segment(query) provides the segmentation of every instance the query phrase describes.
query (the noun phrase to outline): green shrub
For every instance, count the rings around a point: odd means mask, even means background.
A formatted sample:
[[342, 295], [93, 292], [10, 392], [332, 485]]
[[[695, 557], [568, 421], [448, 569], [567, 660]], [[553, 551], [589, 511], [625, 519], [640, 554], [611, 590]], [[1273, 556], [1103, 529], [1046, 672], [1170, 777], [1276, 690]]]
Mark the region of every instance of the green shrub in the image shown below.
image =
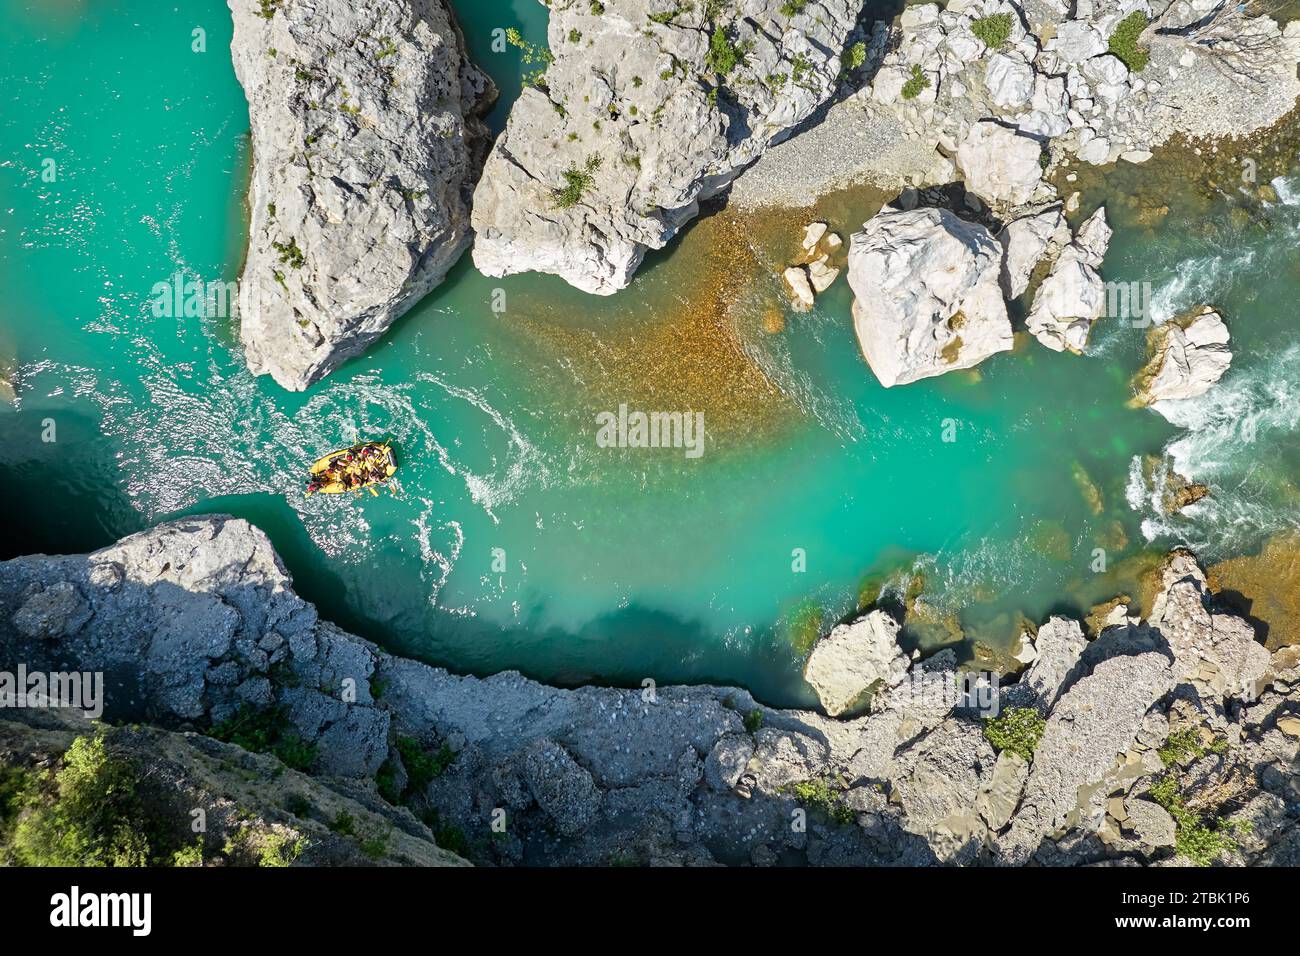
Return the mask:
[[390, 835], [390, 831], [376, 831], [358, 840], [358, 846], [365, 855], [374, 860], [380, 859], [387, 851]]
[[676, 4], [671, 10], [653, 14], [649, 14], [648, 17], [651, 21], [661, 25], [666, 25], [672, 22], [675, 18], [684, 13], [689, 12], [692, 8], [692, 4], [688, 2]]
[[745, 728], [748, 733], [752, 734], [758, 731], [763, 725], [764, 717], [762, 709], [754, 708], [747, 713], [742, 720]]
[[1152, 785], [1148, 795], [1169, 813], [1176, 825], [1175, 850], [1198, 866], [1209, 866], [1223, 853], [1235, 849], [1237, 845], [1236, 834], [1250, 832], [1250, 823], [1238, 823], [1215, 816], [1204, 816], [1188, 809], [1185, 805], [1177, 778], [1171, 773], [1163, 776]]
[[378, 791], [381, 797], [390, 804], [397, 805], [401, 802], [402, 792], [397, 786], [396, 777], [396, 764], [390, 759], [386, 759], [376, 773], [375, 779]]
[[828, 780], [824, 777], [795, 783], [790, 788], [797, 799], [807, 808], [814, 811], [839, 824], [849, 824], [854, 822], [856, 818], [855, 812], [843, 802], [841, 794], [831, 788]]
[[53, 792], [46, 794], [29, 793], [25, 799], [31, 807], [19, 817], [14, 827], [10, 854], [20, 866], [146, 866], [155, 860], [146, 828], [151, 819], [135, 789], [137, 774], [129, 762], [109, 756], [102, 732], [93, 736], [76, 738], [63, 757], [61, 769], [55, 774]]
[[437, 752], [431, 754], [425, 751], [418, 741], [410, 737], [399, 737], [396, 745], [408, 773], [408, 791], [422, 792], [430, 782], [439, 776], [454, 762], [456, 755], [447, 744], [443, 744]]
[[279, 254], [279, 260], [281, 264], [286, 264], [295, 269], [301, 269], [305, 262], [305, 255], [298, 245], [295, 237], [290, 237], [289, 243], [272, 242], [272, 246]]
[[911, 69], [910, 77], [904, 84], [901, 91], [901, 95], [904, 100], [914, 99], [924, 90], [931, 86], [931, 81], [922, 71], [919, 65], [914, 64]]
[[724, 27], [718, 25], [714, 30], [710, 39], [710, 44], [705, 63], [706, 67], [713, 73], [725, 76], [731, 73], [742, 60], [745, 52], [743, 46], [735, 43], [730, 37]]
[[9, 830], [28, 801], [35, 786], [35, 775], [23, 768], [0, 764], [0, 843], [4, 840]]
[[1221, 753], [1228, 748], [1228, 741], [1224, 738], [1219, 738], [1207, 746], [1202, 741], [1200, 731], [1194, 727], [1188, 727], [1170, 734], [1165, 743], [1157, 752], [1166, 767], [1200, 758], [1210, 752]]
[[175, 851], [172, 857], [172, 867], [202, 867], [204, 862], [203, 844], [201, 839], [196, 839], [195, 843]]
[[802, 11], [806, 5], [807, 0], [786, 0], [780, 8], [780, 12], [787, 17], [793, 17]]
[[1137, 41], [1150, 22], [1142, 11], [1138, 10], [1130, 14], [1116, 26], [1108, 41], [1109, 51], [1123, 62], [1131, 72], [1141, 72], [1149, 63], [1149, 50], [1138, 46]]
[[857, 41], [845, 50], [841, 60], [842, 69], [846, 72], [858, 69], [865, 64], [867, 52], [865, 41]]
[[433, 834], [438, 847], [453, 853], [463, 858], [468, 858], [471, 851], [468, 839], [462, 828], [453, 823], [443, 821], [436, 810], [430, 809], [423, 814], [422, 820], [429, 828]]
[[991, 49], [1001, 48], [1009, 39], [1013, 22], [1011, 13], [999, 13], [978, 18], [972, 22], [971, 29], [975, 36]]
[[1156, 751], [1166, 767], [1180, 762], [1187, 757], [1195, 758], [1204, 754], [1204, 748], [1202, 744], [1199, 731], [1193, 726], [1170, 734], [1165, 744]]
[[228, 861], [235, 865], [280, 868], [290, 866], [308, 846], [308, 841], [296, 833], [269, 826], [257, 826], [245, 821], [226, 841], [222, 851]]
[[583, 169], [573, 166], [561, 173], [566, 185], [552, 191], [552, 200], [555, 208], [569, 208], [577, 204], [588, 190], [594, 186], [594, 172], [601, 167], [601, 157], [592, 154], [587, 160]]
[[532, 70], [524, 72], [522, 79], [524, 85], [544, 88], [546, 71], [555, 58], [549, 48], [526, 41], [516, 28], [511, 27], [506, 29], [506, 42], [521, 51], [521, 60], [524, 65], [536, 67]]
[[312, 805], [308, 798], [299, 793], [291, 793], [285, 800], [284, 804], [287, 811], [296, 817], [305, 818], [309, 816], [312, 809]]
[[264, 835], [258, 858], [259, 867], [286, 867], [292, 864], [307, 846], [307, 841], [301, 837], [292, 837], [277, 831]]
[[[93, 735], [76, 738], [61, 759], [59, 769], [53, 774], [39, 775], [23, 771], [21, 779], [0, 768], [0, 863], [26, 866], [151, 867], [196, 867], [205, 865], [205, 838], [192, 834], [187, 802], [178, 801], [176, 790], [131, 758], [112, 752], [106, 731], [100, 730]], [[225, 841], [226, 865], [288, 865], [307, 844], [293, 832], [261, 825], [242, 816], [238, 828]]]
[[210, 728], [209, 735], [221, 741], [232, 743], [252, 752], [272, 753], [290, 768], [306, 771], [316, 760], [316, 745], [306, 743], [290, 725], [284, 707], [274, 707], [258, 710], [245, 703], [233, 716]]
[[1009, 751], [1022, 757], [1027, 762], [1031, 761], [1045, 729], [1045, 721], [1034, 708], [1024, 707], [1008, 709], [998, 717], [986, 721], [983, 728], [984, 735], [991, 745], [1000, 752]]

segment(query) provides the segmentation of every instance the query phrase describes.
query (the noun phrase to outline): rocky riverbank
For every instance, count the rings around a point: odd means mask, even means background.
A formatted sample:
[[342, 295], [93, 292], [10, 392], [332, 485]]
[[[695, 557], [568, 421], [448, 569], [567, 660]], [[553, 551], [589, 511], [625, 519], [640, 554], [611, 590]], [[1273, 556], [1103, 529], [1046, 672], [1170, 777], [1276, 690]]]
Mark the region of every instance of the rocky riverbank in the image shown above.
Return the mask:
[[378, 339], [391, 323], [436, 286], [469, 244], [469, 199], [488, 145], [488, 131], [479, 118], [496, 97], [491, 83], [466, 57], [463, 38], [444, 0], [368, 0], [306, 4], [266, 0], [228, 0], [235, 24], [232, 53], [236, 73], [249, 101], [253, 158], [248, 249], [240, 287], [241, 334], [249, 367], [290, 389], [302, 390]]
[[1300, 27], [1255, 14], [1250, 8], [1195, 0], [1085, 3], [1069, 8], [1036, 0], [955, 0], [946, 4], [911, 5], [894, 24], [878, 23], [865, 44], [865, 63], [837, 92], [838, 101], [819, 123], [766, 153], [736, 184], [732, 198], [741, 205], [806, 205], [818, 194], [863, 180], [885, 188], [946, 184], [962, 173], [957, 153], [980, 122], [995, 121], [1039, 149], [1051, 168], [1076, 164], [1142, 163], [1149, 159], [1153, 148], [1176, 139], [1242, 138], [1273, 126], [1294, 107], [1300, 90], [1295, 68], [1300, 55]]
[[[242, 757], [194, 731], [269, 751], [335, 792], [348, 793], [423, 845], [436, 842], [479, 863], [889, 864], [964, 863], [1300, 863], [1300, 781], [1295, 777], [1300, 714], [1300, 659], [1290, 645], [1268, 652], [1249, 623], [1220, 607], [1191, 555], [1174, 554], [1160, 571], [1152, 612], [1142, 622], [1117, 605], [1092, 636], [1067, 618], [1053, 618], [1023, 641], [1024, 675], [1001, 689], [998, 717], [951, 693], [957, 661], [950, 651], [907, 668], [890, 649], [892, 623], [834, 636], [837, 659], [853, 655], [857, 633], [885, 666], [851, 667], [864, 686], [828, 688], [838, 703], [870, 695], [872, 711], [850, 719], [765, 708], [741, 689], [708, 687], [554, 689], [509, 672], [478, 680], [393, 656], [321, 619], [297, 594], [265, 535], [241, 520], [213, 515], [165, 524], [90, 555], [22, 558], [0, 564], [0, 631], [6, 668], [103, 670], [108, 685], [105, 715], [112, 722], [144, 720], [164, 729], [139, 731], [201, 753], [222, 753], [233, 766], [212, 788], [275, 775], [272, 757]], [[300, 822], [268, 812], [267, 820], [295, 828], [309, 842], [340, 836], [310, 800], [295, 803]], [[53, 720], [42, 710], [6, 712], [3, 740], [31, 740], [12, 724]], [[5, 761], [27, 760], [18, 745], [7, 744]]]
[[607, 295], [627, 286], [647, 250], [663, 247], [699, 210], [698, 203], [720, 193], [750, 163], [814, 112], [838, 86], [843, 46], [860, 13], [860, 4], [846, 0], [794, 3], [777, 0], [746, 0], [742, 3], [666, 4], [650, 0], [608, 0], [599, 4], [553, 4], [542, 69], [513, 105], [507, 127], [496, 143], [475, 193], [473, 257], [478, 270], [493, 277], [534, 270], [556, 274], [582, 290]]

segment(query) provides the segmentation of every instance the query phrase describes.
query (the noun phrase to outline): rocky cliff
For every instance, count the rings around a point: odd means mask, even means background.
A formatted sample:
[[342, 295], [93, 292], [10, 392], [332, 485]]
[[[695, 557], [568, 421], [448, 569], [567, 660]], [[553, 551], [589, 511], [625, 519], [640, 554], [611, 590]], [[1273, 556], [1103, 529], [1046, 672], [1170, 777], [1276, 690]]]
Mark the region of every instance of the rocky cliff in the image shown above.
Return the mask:
[[660, 248], [698, 212], [698, 202], [724, 190], [742, 169], [814, 112], [835, 90], [841, 70], [840, 54], [861, 10], [861, 0], [711, 0], [707, 3], [680, 3], [673, 0], [607, 0], [603, 3], [567, 2], [550, 4], [548, 65], [535, 83], [523, 90], [489, 158], [474, 198], [475, 265], [491, 277], [527, 271], [552, 272], [584, 291], [608, 295], [627, 286], [647, 250]]
[[324, 0], [311, 4], [266, 0], [228, 0], [234, 18], [233, 61], [250, 106], [253, 165], [250, 193], [250, 239], [240, 289], [241, 335], [250, 369], [300, 391], [364, 349], [442, 279], [469, 243], [469, 199], [489, 136], [479, 117], [496, 95], [488, 79], [467, 61], [461, 36], [444, 0]]
[[[1076, 622], [1056, 617], [1027, 638], [1020, 659], [1033, 660], [1021, 681], [1004, 685], [996, 719], [953, 697], [955, 656], [938, 654], [877, 695], [872, 712], [852, 719], [765, 708], [740, 689], [697, 687], [556, 689], [508, 672], [481, 680], [395, 657], [321, 619], [297, 594], [265, 535], [242, 520], [213, 515], [168, 523], [90, 555], [22, 558], [0, 564], [0, 663], [6, 668], [103, 670], [108, 684], [105, 716], [111, 721], [143, 719], [174, 731], [196, 730], [269, 752], [331, 786], [411, 809], [423, 822], [402, 830], [482, 863], [811, 863], [815, 864], [1300, 862], [1300, 780], [1296, 776], [1300, 712], [1300, 657], [1293, 646], [1268, 653], [1246, 621], [1221, 609], [1193, 557], [1178, 552], [1164, 565], [1146, 621], [1115, 607], [1090, 641]], [[188, 746], [208, 750], [216, 743], [187, 736]]]
[[[135, 780], [128, 805], [113, 814], [118, 822], [148, 833], [150, 857], [166, 863], [165, 850], [181, 851], [174, 865], [271, 866], [465, 866], [467, 861], [439, 847], [430, 832], [407, 808], [390, 805], [370, 787], [352, 781], [288, 769], [274, 756], [255, 753], [202, 734], [176, 732], [148, 726], [97, 727], [74, 711], [28, 710], [0, 711], [0, 773], [8, 773], [6, 799], [12, 794], [15, 776], [25, 783], [26, 797], [44, 805], [58, 796], [57, 775], [75, 741], [102, 740], [107, 760]], [[32, 859], [19, 848], [17, 859], [6, 859], [8, 824], [5, 799], [0, 799], [0, 864], [50, 865], [45, 855]]]

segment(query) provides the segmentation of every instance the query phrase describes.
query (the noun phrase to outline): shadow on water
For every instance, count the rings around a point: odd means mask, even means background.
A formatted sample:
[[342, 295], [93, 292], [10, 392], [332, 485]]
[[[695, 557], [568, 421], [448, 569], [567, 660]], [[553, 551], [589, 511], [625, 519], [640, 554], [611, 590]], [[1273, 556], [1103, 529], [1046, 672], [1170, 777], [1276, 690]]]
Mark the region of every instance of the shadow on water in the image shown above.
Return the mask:
[[4, 485], [0, 540], [0, 560], [33, 553], [59, 554], [89, 551], [108, 545], [121, 536], [142, 530], [146, 525], [121, 487], [121, 477], [110, 441], [101, 435], [97, 421], [62, 406], [47, 409], [33, 404], [20, 411], [0, 413], [0, 474]]

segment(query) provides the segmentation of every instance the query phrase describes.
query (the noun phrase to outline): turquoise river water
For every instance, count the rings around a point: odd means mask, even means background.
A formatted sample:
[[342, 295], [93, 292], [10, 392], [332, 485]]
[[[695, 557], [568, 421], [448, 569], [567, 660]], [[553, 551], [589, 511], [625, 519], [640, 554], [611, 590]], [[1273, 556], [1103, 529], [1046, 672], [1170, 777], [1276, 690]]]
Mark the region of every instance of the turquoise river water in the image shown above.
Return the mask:
[[[734, 354], [712, 374], [681, 371], [699, 339], [675, 335], [704, 310], [689, 291], [709, 280], [699, 255], [715, 224], [708, 219], [655, 256], [627, 291], [611, 298], [588, 297], [544, 275], [485, 279], [465, 256], [449, 278], [372, 349], [301, 395], [246, 372], [230, 317], [153, 318], [150, 289], [176, 273], [202, 280], [237, 279], [245, 240], [249, 113], [229, 61], [230, 20], [222, 0], [0, 0], [0, 369], [16, 391], [0, 408], [0, 463], [6, 478], [3, 556], [90, 549], [169, 517], [222, 510], [254, 520], [272, 536], [302, 592], [328, 616], [394, 650], [474, 674], [513, 668], [556, 682], [736, 681], [775, 705], [814, 701], [800, 674], [799, 634], [851, 613], [871, 576], [910, 567], [924, 572], [924, 601], [936, 619], [960, 620], [967, 641], [1005, 647], [1020, 615], [1035, 619], [1114, 596], [1144, 555], [1182, 541], [1212, 558], [1255, 550], [1268, 535], [1299, 526], [1300, 351], [1292, 322], [1300, 291], [1300, 189], [1281, 179], [1263, 226], [1232, 215], [1233, 195], [1209, 207], [1169, 197], [1170, 212], [1154, 230], [1119, 216], [1106, 278], [1152, 282], [1157, 318], [1210, 301], [1224, 310], [1237, 358], [1218, 389], [1183, 411], [1180, 426], [1127, 406], [1146, 333], [1116, 321], [1099, 324], [1090, 356], [1055, 355], [1031, 343], [967, 373], [882, 390], [856, 350], [843, 281], [775, 336], [762, 333], [758, 302], [771, 300], [775, 269], [757, 268], [734, 298]], [[394, 495], [356, 500], [302, 496], [304, 464], [359, 435], [394, 435], [403, 461]], [[649, 387], [663, 409], [710, 408], [704, 455], [597, 447], [595, 414], [643, 398]], [[545, 8], [532, 0], [493, 4], [457, 2], [472, 53], [503, 90], [491, 122], [500, 130], [521, 75], [516, 51], [493, 52], [491, 29], [514, 26], [535, 42], [545, 40]], [[1162, 455], [1215, 493], [1177, 518], [1162, 518], [1134, 475], [1144, 455]], [[1093, 572], [1094, 548], [1107, 548], [1108, 572]], [[784, 217], [790, 236], [800, 233], [806, 212]], [[194, 28], [206, 30], [207, 52], [191, 51]], [[496, 288], [506, 291], [506, 312], [490, 308]], [[755, 377], [771, 386], [768, 400], [752, 395]]]

